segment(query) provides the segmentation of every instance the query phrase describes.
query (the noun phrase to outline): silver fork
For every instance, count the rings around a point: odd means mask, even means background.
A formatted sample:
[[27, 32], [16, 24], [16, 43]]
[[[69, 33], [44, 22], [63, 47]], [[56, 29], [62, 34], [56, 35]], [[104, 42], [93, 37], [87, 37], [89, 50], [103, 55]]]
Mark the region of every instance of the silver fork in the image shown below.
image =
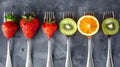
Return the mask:
[[[27, 49], [26, 62], [25, 67], [33, 67], [32, 58], [31, 56], [32, 52], [31, 54], [32, 46], [32, 41], [31, 43], [32, 40], [31, 39], [27, 39]], [[34, 12], [29, 12], [31, 11], [27, 12], [24, 12], [23, 16], [24, 15], [28, 15], [26, 14], [31, 15], [35, 15]]]
[[[71, 52], [70, 41], [70, 36], [66, 36], [67, 38], [67, 51], [66, 58], [65, 67], [72, 67]], [[67, 11], [69, 12], [64, 12], [63, 15], [63, 19], [66, 18], [74, 18], [74, 16], [73, 12]]]
[[[94, 65], [92, 53], [92, 47], [93, 45], [91, 43], [92, 36], [90, 37], [88, 37], [88, 54], [87, 59], [87, 63], [86, 67], [94, 67]], [[94, 16], [94, 12], [92, 11], [88, 11], [83, 13], [85, 14], [83, 15], [90, 15]]]
[[[11, 54], [11, 39], [10, 39], [8, 40], [7, 41], [7, 54], [5, 67], [12, 67]], [[5, 11], [3, 15], [3, 21], [6, 22], [7, 21], [5, 17], [6, 15], [6, 13], [9, 13]], [[9, 12], [12, 13], [14, 12]]]
[[26, 62], [25, 67], [32, 67], [32, 63], [31, 52], [31, 47], [32, 47], [31, 43], [31, 39], [28, 40], [27, 38], [27, 51]]
[[[51, 39], [49, 39], [48, 42], [48, 51], [47, 62], [46, 67], [54, 67], [52, 56], [52, 51], [53, 45], [51, 43]], [[55, 17], [54, 12], [51, 11], [51, 12], [48, 11], [44, 13], [44, 22], [47, 21], [48, 22], [53, 20], [54, 21], [55, 21]]]
[[[111, 36], [108, 35], [108, 52], [107, 56], [106, 67], [113, 67], [112, 52], [111, 49]], [[114, 11], [107, 11], [103, 13], [103, 20], [107, 18], [111, 18], [110, 17], [114, 18]]]

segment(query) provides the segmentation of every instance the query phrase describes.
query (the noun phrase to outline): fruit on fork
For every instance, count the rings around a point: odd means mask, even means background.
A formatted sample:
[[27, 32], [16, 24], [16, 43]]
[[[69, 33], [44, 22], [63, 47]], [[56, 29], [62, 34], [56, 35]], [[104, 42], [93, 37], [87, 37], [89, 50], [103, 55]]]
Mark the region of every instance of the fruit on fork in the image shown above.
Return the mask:
[[60, 28], [60, 32], [65, 35], [67, 36], [71, 36], [72, 35], [76, 32], [77, 28], [76, 22], [72, 19], [70, 18], [63, 18], [65, 19], [61, 20], [59, 28]]
[[78, 31], [82, 34], [86, 36], [91, 36], [97, 33], [99, 29], [99, 22], [98, 21], [94, 16], [90, 15], [84, 15], [86, 16], [82, 16], [78, 21], [78, 25], [77, 23], [78, 27]]
[[57, 25], [54, 21], [52, 22], [44, 22], [42, 26], [42, 29], [47, 36], [49, 40], [51, 38], [57, 29]]
[[103, 21], [102, 25], [102, 29], [105, 35], [112, 35], [116, 34], [119, 30], [119, 24], [118, 20], [117, 20], [114, 18], [107, 18]]
[[[58, 27], [56, 23], [55, 22], [55, 18], [53, 17], [49, 17], [49, 19], [47, 20], [44, 19], [44, 23], [42, 24], [42, 28], [43, 32], [47, 35], [48, 39], [50, 39], [56, 31]], [[54, 17], [54, 13], [51, 12], [51, 13]], [[47, 12], [46, 14], [48, 14]]]
[[7, 39], [8, 39], [12, 38], [15, 34], [17, 32], [18, 28], [16, 20], [16, 16], [15, 16], [10, 13], [6, 13], [5, 17], [6, 21], [2, 24], [1, 28], [4, 35]]
[[24, 15], [23, 15], [21, 20], [20, 21], [20, 28], [21, 28], [24, 35], [27, 39], [31, 39], [35, 34], [37, 30], [38, 29], [40, 24], [39, 20], [35, 17], [34, 16], [34, 15], [29, 13]]

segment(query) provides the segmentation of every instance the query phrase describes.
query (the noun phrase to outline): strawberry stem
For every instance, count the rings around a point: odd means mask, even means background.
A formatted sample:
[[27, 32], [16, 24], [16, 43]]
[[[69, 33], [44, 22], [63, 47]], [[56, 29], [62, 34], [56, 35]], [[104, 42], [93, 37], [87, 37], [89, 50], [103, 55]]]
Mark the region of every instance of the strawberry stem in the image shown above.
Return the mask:
[[17, 22], [17, 20], [16, 16], [12, 15], [11, 13], [7, 13], [5, 16], [6, 19], [12, 21]]
[[22, 18], [27, 19], [27, 16], [22, 16]]
[[53, 22], [51, 21], [51, 17], [49, 17], [49, 19], [48, 23], [49, 23]]
[[29, 16], [29, 20], [32, 21], [33, 17], [31, 16]]
[[22, 16], [22, 18], [23, 18], [27, 21], [25, 22], [29, 21], [32, 21], [33, 17], [34, 16], [29, 15], [27, 16]]

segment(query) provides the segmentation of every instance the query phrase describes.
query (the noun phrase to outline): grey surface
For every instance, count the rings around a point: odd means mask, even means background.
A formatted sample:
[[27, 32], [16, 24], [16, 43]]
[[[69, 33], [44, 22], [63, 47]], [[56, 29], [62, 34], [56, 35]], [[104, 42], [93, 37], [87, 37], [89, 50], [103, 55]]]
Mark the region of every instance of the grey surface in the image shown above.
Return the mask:
[[[55, 11], [57, 20], [57, 24], [61, 20], [63, 11], [73, 10], [76, 14], [75, 18], [76, 22], [77, 20], [80, 16], [82, 16], [84, 11], [91, 11], [89, 10], [95, 11], [95, 14], [98, 19], [99, 19], [101, 25], [102, 17], [102, 13], [107, 10], [114, 10], [115, 12], [115, 16], [120, 22], [120, 0], [0, 0], [0, 27], [3, 21], [3, 12], [5, 9], [9, 11], [11, 7], [12, 8], [13, 8], [15, 12], [20, 17], [23, 11], [23, 5], [24, 7], [25, 3], [28, 3], [31, 8], [35, 11], [42, 25], [43, 16], [43, 12], [47, 10], [51, 10]], [[73, 67], [86, 67], [87, 53], [87, 37], [86, 37], [82, 35], [77, 31], [71, 38], [72, 54]], [[35, 36], [32, 40], [32, 47], [33, 45], [32, 53], [33, 63], [33, 67], [45, 67], [47, 58], [47, 38], [44, 34], [40, 26], [40, 28]], [[93, 50], [93, 57], [95, 65], [95, 67], [105, 67], [107, 52], [107, 36], [106, 36], [102, 33], [101, 28], [100, 28], [99, 32], [92, 38]], [[13, 67], [23, 67], [25, 66], [26, 52], [26, 40], [23, 35], [21, 31], [22, 30], [19, 30], [13, 39], [12, 50], [12, 55]], [[52, 39], [52, 43], [54, 46], [53, 56], [54, 62], [55, 67], [64, 67], [65, 63], [66, 49], [66, 37], [59, 32], [59, 30], [57, 30], [57, 31], [53, 37]], [[112, 37], [112, 53], [113, 55], [114, 67], [120, 67], [120, 31], [118, 34]], [[3, 35], [0, 28], [0, 67], [5, 67], [7, 45], [7, 41]]]

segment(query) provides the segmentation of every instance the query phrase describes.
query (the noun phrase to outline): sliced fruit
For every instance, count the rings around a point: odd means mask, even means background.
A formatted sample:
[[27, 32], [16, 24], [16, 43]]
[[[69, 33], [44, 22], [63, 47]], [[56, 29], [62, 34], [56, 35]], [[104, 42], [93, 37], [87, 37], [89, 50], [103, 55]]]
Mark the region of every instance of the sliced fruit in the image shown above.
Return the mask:
[[87, 36], [91, 36], [97, 33], [99, 29], [99, 23], [97, 19], [93, 16], [89, 15], [84, 15], [86, 16], [83, 16], [79, 19], [77, 24], [79, 32], [84, 35]]
[[119, 30], [119, 24], [118, 20], [117, 20], [114, 18], [106, 18], [102, 23], [102, 29], [105, 35], [112, 35], [116, 34]]
[[77, 28], [76, 22], [72, 19], [70, 18], [66, 18], [62, 20], [61, 19], [59, 26], [60, 32], [65, 35], [68, 36], [72, 35], [76, 32]]

